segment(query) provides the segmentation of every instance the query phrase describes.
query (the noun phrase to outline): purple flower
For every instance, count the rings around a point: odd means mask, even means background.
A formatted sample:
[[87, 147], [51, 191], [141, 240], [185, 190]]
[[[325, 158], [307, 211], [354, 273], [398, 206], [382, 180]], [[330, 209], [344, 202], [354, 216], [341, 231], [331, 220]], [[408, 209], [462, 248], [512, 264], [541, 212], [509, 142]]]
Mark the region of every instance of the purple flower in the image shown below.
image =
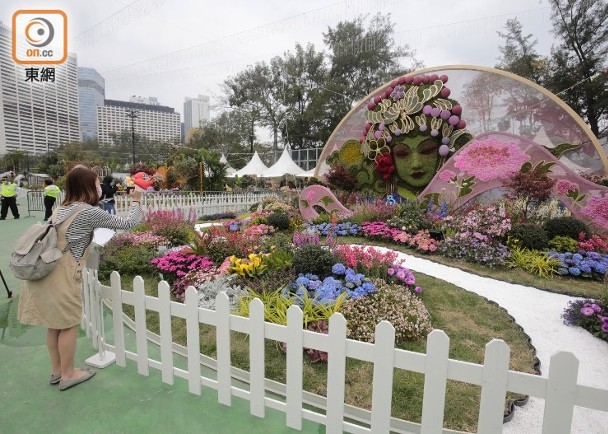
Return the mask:
[[608, 323], [604, 322], [601, 329], [603, 332], [608, 333]]
[[588, 317], [593, 315], [595, 312], [593, 308], [589, 306], [586, 306], [580, 309], [580, 310], [582, 314]]
[[422, 288], [420, 286], [416, 286], [414, 290], [416, 294], [420, 294], [422, 292]]
[[395, 273], [395, 269], [393, 268], [388, 268], [387, 273], [389, 276], [393, 276]]
[[398, 279], [403, 280], [404, 280], [406, 276], [405, 277], [405, 272], [403, 270], [399, 270], [401, 271], [398, 271], [396, 275]]

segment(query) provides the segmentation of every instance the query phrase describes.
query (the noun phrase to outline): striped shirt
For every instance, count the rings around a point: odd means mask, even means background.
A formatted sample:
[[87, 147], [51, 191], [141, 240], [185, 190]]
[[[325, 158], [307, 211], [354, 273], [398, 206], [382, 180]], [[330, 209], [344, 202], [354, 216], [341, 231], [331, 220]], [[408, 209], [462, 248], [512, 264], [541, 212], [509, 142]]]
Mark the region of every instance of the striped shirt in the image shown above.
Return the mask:
[[[126, 230], [130, 229], [140, 222], [142, 217], [142, 211], [140, 206], [132, 206], [127, 217], [120, 217], [110, 214], [98, 207], [90, 206], [90, 208], [80, 212], [66, 231], [66, 238], [70, 246], [70, 250], [75, 260], [79, 261], [92, 240], [94, 230], [98, 228], [107, 228], [117, 230], [121, 229]], [[57, 210], [57, 219], [62, 219], [73, 209], [83, 205], [83, 203], [73, 203], [67, 206], [60, 206]]]

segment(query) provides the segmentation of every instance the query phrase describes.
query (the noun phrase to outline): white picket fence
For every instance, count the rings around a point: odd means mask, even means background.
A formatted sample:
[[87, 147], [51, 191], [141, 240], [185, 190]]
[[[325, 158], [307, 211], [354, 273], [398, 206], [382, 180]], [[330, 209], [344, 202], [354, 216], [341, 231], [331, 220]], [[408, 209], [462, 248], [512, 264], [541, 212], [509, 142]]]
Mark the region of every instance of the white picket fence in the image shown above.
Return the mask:
[[[213, 214], [233, 211], [238, 212], [249, 210], [249, 207], [269, 197], [276, 197], [278, 193], [269, 191], [261, 192], [205, 192], [201, 193], [195, 192], [150, 192], [143, 195], [141, 201], [141, 205], [146, 209], [154, 211], [164, 210], [169, 211], [177, 209], [184, 211], [187, 215], [192, 210], [200, 217]], [[115, 206], [118, 214], [122, 214], [127, 213], [130, 205], [130, 200], [128, 196], [124, 195], [115, 195]]]
[[[117, 365], [124, 367], [127, 359], [136, 361], [139, 373], [148, 377], [150, 368], [161, 370], [162, 382], [173, 385], [175, 376], [187, 379], [189, 391], [196, 395], [209, 392], [206, 388], [217, 389], [218, 402], [230, 406], [234, 396], [250, 401], [250, 414], [263, 418], [266, 406], [286, 413], [286, 426], [301, 430], [303, 419], [326, 425], [328, 433], [456, 433], [443, 427], [447, 379], [481, 386], [481, 401], [478, 422], [478, 433], [502, 432], [504, 404], [507, 391], [545, 399], [543, 434], [570, 433], [574, 405], [608, 412], [608, 390], [577, 384], [579, 362], [573, 354], [566, 352], [556, 353], [551, 359], [547, 378], [509, 370], [510, 349], [504, 341], [495, 339], [487, 344], [483, 365], [449, 359], [449, 337], [442, 331], [436, 330], [428, 335], [426, 355], [395, 348], [395, 329], [385, 320], [376, 326], [374, 344], [347, 339], [346, 321], [340, 313], [334, 314], [329, 320], [329, 335], [303, 330], [303, 313], [296, 305], [288, 309], [287, 326], [264, 322], [264, 305], [257, 298], [250, 303], [250, 318], [230, 314], [227, 295], [218, 294], [216, 311], [199, 308], [197, 291], [191, 287], [187, 288], [185, 304], [170, 301], [170, 288], [166, 281], [158, 284], [158, 297], [145, 295], [143, 278], [134, 278], [133, 292], [122, 290], [119, 273], [112, 273], [110, 287], [99, 284], [94, 271], [85, 270], [85, 324], [88, 336], [98, 337], [104, 333], [94, 326], [101, 323], [95, 293], [108, 300], [113, 312], [114, 345], [101, 342], [101, 347], [115, 353]], [[425, 374], [425, 380], [421, 423], [408, 422], [391, 417], [391, 409], [394, 368]], [[346, 357], [373, 363], [372, 404], [371, 412], [345, 405]], [[317, 400], [316, 411], [305, 398], [311, 395], [303, 390], [303, 348], [310, 348], [328, 352], [327, 397]], [[287, 343], [285, 400], [267, 396], [265, 374], [265, 339]], [[236, 331], [249, 335], [250, 368], [248, 390], [232, 377], [230, 331]], [[215, 379], [202, 375], [199, 330], [200, 323], [216, 327], [217, 362]], [[187, 370], [174, 367], [171, 317], [185, 318], [187, 327]], [[160, 313], [160, 360], [151, 359], [148, 354], [146, 310]], [[135, 307], [136, 352], [126, 350], [123, 330], [123, 303]]]

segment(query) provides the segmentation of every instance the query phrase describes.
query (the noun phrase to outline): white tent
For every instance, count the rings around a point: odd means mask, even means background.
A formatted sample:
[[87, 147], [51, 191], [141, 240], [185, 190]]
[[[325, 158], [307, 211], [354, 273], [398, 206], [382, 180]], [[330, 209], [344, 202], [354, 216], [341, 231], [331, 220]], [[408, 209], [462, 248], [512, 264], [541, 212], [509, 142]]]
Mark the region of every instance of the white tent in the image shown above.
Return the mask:
[[281, 156], [273, 166], [263, 172], [261, 176], [265, 178], [281, 177], [285, 175], [296, 175], [300, 174], [305, 171], [297, 165], [292, 159], [287, 149], [284, 150]]
[[251, 176], [261, 176], [262, 172], [268, 169], [268, 168], [262, 161], [256, 151], [251, 159], [246, 166], [239, 170], [238, 170], [233, 174], [227, 176], [232, 178], [236, 176], [242, 177], [246, 175]]
[[237, 170], [230, 166], [224, 154], [222, 153], [220, 160], [220, 163], [222, 163], [226, 165], [226, 176], [229, 177], [234, 177], [234, 175], [237, 171]]
[[307, 178], [314, 177], [315, 169], [316, 168], [314, 168], [299, 174], [295, 176], [297, 177], [300, 178]]

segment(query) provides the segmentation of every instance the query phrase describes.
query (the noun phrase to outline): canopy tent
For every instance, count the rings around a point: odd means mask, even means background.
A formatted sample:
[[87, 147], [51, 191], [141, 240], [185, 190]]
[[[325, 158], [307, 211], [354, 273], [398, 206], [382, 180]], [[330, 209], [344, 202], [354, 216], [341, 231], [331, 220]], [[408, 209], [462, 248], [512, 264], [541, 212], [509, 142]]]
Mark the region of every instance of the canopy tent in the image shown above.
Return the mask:
[[314, 177], [315, 169], [316, 168], [314, 168], [299, 174], [295, 176], [298, 178], [307, 178]]
[[227, 160], [227, 159], [223, 153], [222, 154], [220, 159], [220, 163], [222, 163], [226, 165], [226, 176], [229, 177], [233, 177], [237, 170], [230, 166], [230, 165]]
[[233, 178], [237, 176], [240, 177], [247, 175], [250, 176], [261, 176], [262, 172], [268, 169], [268, 168], [262, 161], [256, 151], [251, 159], [246, 166], [241, 169], [236, 171], [233, 175], [227, 175], [227, 177]]
[[296, 175], [300, 174], [305, 171], [297, 165], [292, 159], [287, 149], [284, 149], [283, 153], [277, 162], [269, 168], [263, 172], [261, 176], [265, 178], [281, 177], [285, 175]]

